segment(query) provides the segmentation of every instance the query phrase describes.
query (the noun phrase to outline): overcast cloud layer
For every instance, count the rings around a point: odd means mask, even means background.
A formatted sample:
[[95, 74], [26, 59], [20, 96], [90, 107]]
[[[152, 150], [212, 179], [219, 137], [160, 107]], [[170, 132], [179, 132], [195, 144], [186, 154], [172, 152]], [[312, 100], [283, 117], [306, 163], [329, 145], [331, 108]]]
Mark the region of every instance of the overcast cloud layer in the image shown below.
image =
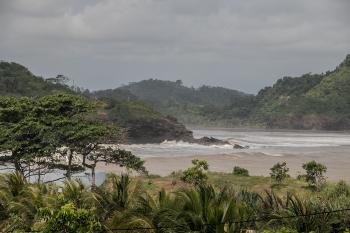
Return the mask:
[[134, 81], [151, 78], [173, 80], [182, 79], [186, 85], [198, 86], [202, 84], [227, 87], [253, 93], [283, 76], [292, 76], [310, 72], [322, 72], [333, 68], [344, 59], [345, 55], [350, 52], [350, 0], [99, 0], [0, 0], [0, 59], [17, 62], [26, 66], [36, 74], [49, 77], [62, 73], [75, 80], [75, 83], [93, 90], [111, 88]]

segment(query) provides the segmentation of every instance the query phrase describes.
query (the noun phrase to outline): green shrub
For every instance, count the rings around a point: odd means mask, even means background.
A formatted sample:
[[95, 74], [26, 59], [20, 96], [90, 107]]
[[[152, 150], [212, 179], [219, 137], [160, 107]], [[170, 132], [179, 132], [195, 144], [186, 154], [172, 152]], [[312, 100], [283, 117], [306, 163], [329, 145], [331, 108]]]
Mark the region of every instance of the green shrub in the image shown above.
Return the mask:
[[85, 233], [102, 232], [102, 227], [96, 216], [92, 210], [86, 209], [77, 209], [71, 202], [61, 207], [58, 211], [54, 209], [46, 208], [41, 210], [43, 218], [46, 220], [46, 224], [44, 226], [43, 233], [63, 232], [75, 232], [80, 233], [87, 232]]
[[306, 180], [309, 184], [309, 186], [314, 187], [317, 189], [319, 189], [324, 183], [326, 179], [326, 178], [324, 175], [325, 172], [326, 174], [327, 168], [324, 164], [318, 163], [314, 160], [307, 163], [303, 164], [303, 170], [304, 168], [306, 172], [305, 177]]
[[272, 179], [273, 179], [279, 183], [282, 183], [285, 179], [289, 177], [288, 170], [289, 172], [289, 168], [287, 166], [286, 162], [281, 162], [283, 163], [278, 163], [276, 164], [270, 169], [271, 171], [270, 175]]
[[275, 230], [264, 230], [263, 233], [298, 233], [296, 230], [288, 228], [282, 227], [282, 228]]
[[328, 191], [328, 196], [332, 198], [348, 197], [350, 194], [350, 187], [345, 181], [341, 180], [332, 188]]
[[237, 166], [235, 166], [233, 170], [233, 174], [237, 176], [249, 176], [249, 173], [247, 169]]
[[182, 181], [196, 185], [196, 186], [205, 184], [208, 178], [206, 171], [210, 168], [207, 162], [208, 161], [195, 159], [196, 160], [192, 160], [192, 163], [194, 166], [184, 171], [180, 178]]

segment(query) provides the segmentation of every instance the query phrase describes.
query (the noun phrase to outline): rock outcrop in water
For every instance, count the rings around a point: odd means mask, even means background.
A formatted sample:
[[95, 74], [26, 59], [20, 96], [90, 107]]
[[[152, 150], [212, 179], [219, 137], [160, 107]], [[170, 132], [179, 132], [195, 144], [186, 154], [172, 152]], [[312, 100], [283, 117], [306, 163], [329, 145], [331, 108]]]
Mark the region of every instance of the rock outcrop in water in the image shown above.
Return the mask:
[[249, 146], [243, 146], [239, 144], [235, 143], [233, 146], [234, 149], [249, 149]]
[[136, 120], [128, 123], [127, 127], [127, 138], [126, 143], [131, 144], [160, 143], [164, 141], [182, 141], [191, 143], [195, 143], [203, 145], [231, 145], [228, 141], [217, 139], [213, 137], [204, 137], [197, 139], [193, 137], [193, 132], [187, 129], [183, 124], [179, 123], [176, 119], [172, 118], [164, 118], [160, 119]]
[[172, 118], [160, 118], [158, 119], [148, 119], [136, 120], [127, 122], [126, 129], [127, 127], [127, 143], [138, 143], [142, 144], [147, 143], [160, 143], [166, 140], [185, 141], [189, 141], [193, 140], [193, 135], [192, 131], [188, 130], [184, 125], [178, 122]]
[[217, 139], [213, 137], [201, 137], [203, 138], [195, 139], [194, 138], [190, 140], [190, 142], [195, 143], [197, 143], [203, 145], [224, 145], [229, 144], [230, 146], [230, 143], [228, 141], [224, 140]]

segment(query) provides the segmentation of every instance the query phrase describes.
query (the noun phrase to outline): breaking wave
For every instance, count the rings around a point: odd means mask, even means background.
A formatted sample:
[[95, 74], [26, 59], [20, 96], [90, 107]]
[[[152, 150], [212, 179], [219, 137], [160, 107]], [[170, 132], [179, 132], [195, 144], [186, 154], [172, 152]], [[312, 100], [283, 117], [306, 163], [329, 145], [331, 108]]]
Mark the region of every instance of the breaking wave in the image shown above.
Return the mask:
[[[195, 137], [199, 138], [204, 136], [213, 137], [224, 140], [228, 140], [232, 145], [209, 145], [209, 146], [180, 141], [165, 141], [159, 144], [143, 144], [121, 145], [121, 148], [129, 150], [141, 157], [157, 157], [180, 156], [191, 156], [223, 154], [230, 154], [238, 152], [260, 151], [264, 150], [264, 152], [271, 149], [278, 148], [288, 148], [294, 150], [297, 148], [318, 148], [327, 147], [350, 146], [350, 134], [346, 133], [341, 133], [301, 131], [247, 131], [243, 130], [239, 131], [235, 130], [193, 130]], [[249, 149], [239, 150], [233, 148], [234, 143], [244, 146], [249, 146]], [[280, 153], [265, 153], [266, 156], [282, 156]]]

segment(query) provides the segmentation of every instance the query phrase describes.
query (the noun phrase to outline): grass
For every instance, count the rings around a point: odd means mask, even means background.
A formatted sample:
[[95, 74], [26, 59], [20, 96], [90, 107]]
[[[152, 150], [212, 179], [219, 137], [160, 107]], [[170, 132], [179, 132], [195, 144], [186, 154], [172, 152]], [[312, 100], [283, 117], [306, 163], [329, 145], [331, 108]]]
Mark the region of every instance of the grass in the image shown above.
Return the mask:
[[[283, 184], [278, 184], [269, 177], [257, 176], [238, 176], [231, 173], [209, 172], [208, 175], [208, 183], [213, 185], [214, 187], [221, 188], [226, 186], [235, 188], [236, 190], [242, 189], [246, 189], [257, 192], [261, 193], [267, 190], [272, 190], [278, 194], [286, 194], [287, 192], [296, 193], [299, 195], [309, 195], [312, 191], [308, 187], [306, 182], [293, 178], [289, 178], [282, 183]], [[156, 176], [144, 177], [139, 177], [145, 184], [147, 190], [151, 192], [157, 193], [159, 190], [164, 189], [171, 192], [183, 187], [187, 187], [192, 186], [181, 181], [178, 175], [173, 176], [169, 176], [163, 177]], [[330, 183], [329, 186], [334, 185]]]

